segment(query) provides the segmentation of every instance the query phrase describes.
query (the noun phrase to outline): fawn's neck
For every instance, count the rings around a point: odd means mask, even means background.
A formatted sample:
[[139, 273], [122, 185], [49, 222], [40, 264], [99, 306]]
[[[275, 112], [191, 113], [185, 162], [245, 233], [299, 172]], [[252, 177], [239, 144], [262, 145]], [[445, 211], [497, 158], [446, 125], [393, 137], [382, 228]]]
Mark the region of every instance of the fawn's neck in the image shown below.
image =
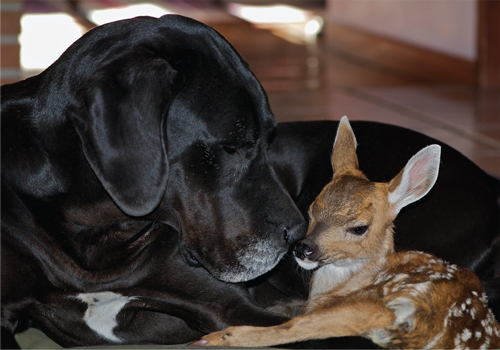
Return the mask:
[[314, 272], [312, 279], [310, 294], [308, 299], [313, 299], [319, 297], [323, 294], [347, 295], [368, 285], [372, 284], [374, 278], [384, 267], [386, 260], [385, 256], [372, 259], [361, 259], [345, 261], [340, 264], [332, 264], [324, 265]]

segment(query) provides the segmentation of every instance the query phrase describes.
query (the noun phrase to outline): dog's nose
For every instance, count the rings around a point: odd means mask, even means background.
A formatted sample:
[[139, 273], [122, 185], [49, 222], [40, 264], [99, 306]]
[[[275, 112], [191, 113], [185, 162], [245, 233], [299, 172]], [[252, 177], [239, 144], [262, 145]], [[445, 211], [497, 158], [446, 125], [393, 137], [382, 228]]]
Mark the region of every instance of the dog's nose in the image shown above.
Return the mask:
[[312, 255], [314, 250], [308, 245], [302, 242], [299, 242], [296, 246], [294, 250], [294, 255], [298, 258], [302, 260], [305, 260], [308, 256]]
[[304, 238], [306, 232], [307, 226], [305, 222], [301, 222], [301, 223], [293, 225], [294, 226], [283, 226], [282, 229], [284, 239], [288, 244], [293, 245], [301, 239]]

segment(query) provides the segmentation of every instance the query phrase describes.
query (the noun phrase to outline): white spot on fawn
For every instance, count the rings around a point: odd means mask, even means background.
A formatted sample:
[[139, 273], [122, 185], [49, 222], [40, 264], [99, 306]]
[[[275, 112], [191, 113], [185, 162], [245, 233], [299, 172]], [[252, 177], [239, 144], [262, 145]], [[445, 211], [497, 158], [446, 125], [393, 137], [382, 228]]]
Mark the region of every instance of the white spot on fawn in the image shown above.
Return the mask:
[[413, 304], [411, 299], [403, 297], [399, 297], [387, 303], [387, 307], [393, 310], [396, 317], [395, 326], [399, 326], [404, 325], [405, 328], [410, 329], [413, 327], [413, 316], [416, 310], [415, 306]]
[[392, 338], [391, 334], [387, 331], [384, 329], [372, 329], [369, 333], [370, 335], [370, 339], [375, 343], [381, 346], [388, 346], [391, 344]]
[[467, 342], [472, 336], [472, 332], [468, 329], [464, 329], [461, 335], [461, 339], [463, 342]]

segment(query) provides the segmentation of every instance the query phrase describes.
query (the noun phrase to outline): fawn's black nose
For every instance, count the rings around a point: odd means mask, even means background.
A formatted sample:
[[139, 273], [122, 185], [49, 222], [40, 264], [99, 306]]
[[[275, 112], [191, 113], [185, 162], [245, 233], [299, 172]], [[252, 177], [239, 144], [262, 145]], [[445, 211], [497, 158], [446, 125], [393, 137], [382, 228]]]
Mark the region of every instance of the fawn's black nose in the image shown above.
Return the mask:
[[296, 258], [303, 260], [304, 260], [313, 253], [314, 250], [308, 245], [302, 242], [299, 242], [296, 246], [294, 250], [294, 254]]

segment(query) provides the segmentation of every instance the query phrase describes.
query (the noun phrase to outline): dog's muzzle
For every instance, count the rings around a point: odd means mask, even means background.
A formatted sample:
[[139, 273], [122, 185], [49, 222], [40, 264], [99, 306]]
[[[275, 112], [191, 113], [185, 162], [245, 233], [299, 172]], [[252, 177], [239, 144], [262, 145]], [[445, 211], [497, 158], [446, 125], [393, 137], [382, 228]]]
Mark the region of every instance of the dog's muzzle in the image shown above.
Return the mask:
[[251, 243], [247, 245], [246, 249], [242, 249], [236, 253], [234, 263], [230, 264], [226, 264], [222, 271], [210, 271], [215, 277], [223, 281], [236, 283], [248, 281], [256, 278], [266, 273], [275, 267], [292, 246], [305, 235], [306, 227], [305, 222], [291, 228], [281, 228], [281, 242], [276, 242], [276, 240], [263, 240], [257, 237], [253, 237]]

